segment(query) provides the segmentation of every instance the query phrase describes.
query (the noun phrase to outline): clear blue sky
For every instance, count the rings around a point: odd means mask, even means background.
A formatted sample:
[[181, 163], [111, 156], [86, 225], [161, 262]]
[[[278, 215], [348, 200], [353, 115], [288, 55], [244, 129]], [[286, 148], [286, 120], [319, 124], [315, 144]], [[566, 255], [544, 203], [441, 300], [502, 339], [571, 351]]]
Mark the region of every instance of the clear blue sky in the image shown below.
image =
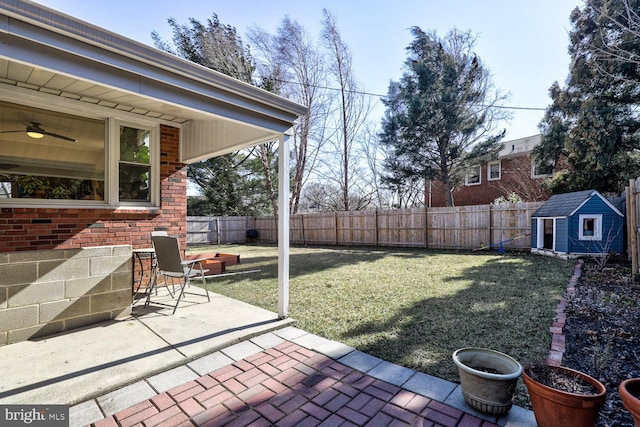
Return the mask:
[[[286, 14], [299, 22], [314, 36], [318, 34], [324, 7], [336, 17], [342, 37], [352, 50], [355, 76], [369, 93], [385, 95], [390, 80], [398, 80], [402, 73], [402, 65], [406, 57], [405, 49], [411, 41], [410, 27], [417, 26], [426, 31], [435, 30], [442, 36], [453, 26], [461, 30], [470, 30], [478, 35], [476, 52], [493, 73], [495, 86], [510, 94], [509, 106], [543, 108], [549, 104], [548, 89], [555, 80], [563, 84], [568, 74], [569, 58], [567, 51], [570, 13], [575, 7], [584, 5], [582, 0], [326, 0], [177, 0], [119, 0], [103, 1], [81, 0], [38, 0], [37, 2], [140, 42], [153, 45], [150, 35], [154, 29], [166, 40], [171, 40], [171, 31], [166, 19], [172, 17], [182, 24], [192, 17], [204, 23], [215, 12], [222, 23], [235, 26], [246, 41], [245, 30], [254, 24], [273, 33]], [[514, 118], [503, 126], [508, 130], [506, 140], [535, 135], [544, 111], [514, 111]], [[383, 109], [379, 106], [374, 113], [381, 117]]]

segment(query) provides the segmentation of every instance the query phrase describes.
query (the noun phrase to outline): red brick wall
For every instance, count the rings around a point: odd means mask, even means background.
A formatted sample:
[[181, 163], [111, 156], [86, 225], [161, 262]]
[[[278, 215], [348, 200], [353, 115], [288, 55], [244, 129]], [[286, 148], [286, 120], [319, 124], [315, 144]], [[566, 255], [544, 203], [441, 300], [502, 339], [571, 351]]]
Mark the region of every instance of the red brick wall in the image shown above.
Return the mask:
[[[501, 159], [501, 178], [497, 180], [487, 181], [487, 164], [482, 164], [481, 177], [481, 184], [469, 186], [462, 184], [453, 191], [454, 206], [482, 205], [491, 203], [500, 196], [507, 196], [512, 192], [518, 193], [525, 202], [540, 201], [546, 200], [548, 196], [542, 186], [544, 179], [540, 178], [536, 179], [531, 179], [531, 161], [529, 155]], [[427, 181], [425, 192], [425, 206], [438, 207], [445, 207], [444, 186], [440, 181], [433, 181], [430, 186]]]
[[160, 129], [160, 152], [161, 206], [150, 210], [130, 209], [59, 209], [54, 207], [44, 208], [0, 208], [0, 252], [58, 249], [68, 249], [108, 245], [118, 245], [131, 244], [134, 248], [151, 246], [150, 233], [155, 230], [166, 230], [169, 234], [180, 235], [182, 247], [186, 244], [186, 197], [187, 182], [185, 165], [179, 162], [179, 129], [162, 125]]

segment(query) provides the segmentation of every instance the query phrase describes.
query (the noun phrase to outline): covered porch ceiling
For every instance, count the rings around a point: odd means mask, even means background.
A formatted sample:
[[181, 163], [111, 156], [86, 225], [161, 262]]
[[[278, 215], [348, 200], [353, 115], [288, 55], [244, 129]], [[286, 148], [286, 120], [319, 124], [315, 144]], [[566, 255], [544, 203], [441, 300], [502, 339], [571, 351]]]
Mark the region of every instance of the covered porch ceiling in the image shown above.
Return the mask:
[[[277, 139], [307, 110], [303, 106], [193, 63], [31, 2], [10, 0], [0, 3], [0, 89], [18, 94], [22, 93], [42, 96], [44, 102], [53, 97], [116, 112], [127, 112], [182, 127], [181, 160], [185, 163], [190, 163]], [[21, 118], [0, 118], [0, 130], [17, 129], [25, 125]], [[56, 128], [48, 128], [49, 132], [56, 132]]]

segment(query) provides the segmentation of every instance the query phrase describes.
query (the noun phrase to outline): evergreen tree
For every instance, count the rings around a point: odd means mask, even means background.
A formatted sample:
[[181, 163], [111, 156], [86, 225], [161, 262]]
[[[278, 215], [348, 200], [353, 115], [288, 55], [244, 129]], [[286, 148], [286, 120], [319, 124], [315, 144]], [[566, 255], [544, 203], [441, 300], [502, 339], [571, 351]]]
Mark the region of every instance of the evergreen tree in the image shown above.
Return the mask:
[[[630, 179], [640, 174], [640, 124], [637, 107], [640, 102], [640, 88], [639, 67], [631, 61], [632, 55], [640, 53], [640, 34], [624, 28], [628, 16], [625, 6], [631, 5], [637, 11], [640, 6], [640, 0], [589, 0], [582, 9], [576, 8], [571, 15], [572, 29], [570, 35], [570, 45], [571, 65], [566, 87], [562, 89], [556, 81], [550, 88], [552, 103], [548, 108], [541, 123], [542, 144], [533, 151], [539, 161], [553, 163], [562, 171], [546, 183], [553, 194], [588, 189], [595, 189], [601, 192], [620, 192]], [[620, 55], [621, 49], [625, 49], [627, 56]]]
[[[251, 160], [246, 153], [231, 153], [206, 160], [188, 166], [188, 178], [200, 188], [202, 196], [188, 201], [188, 215], [255, 215], [275, 213], [277, 194], [274, 188], [274, 167], [273, 144], [268, 143], [249, 151], [254, 156]], [[151, 34], [156, 47], [250, 84], [254, 84], [253, 75], [256, 67], [248, 47], [244, 45], [235, 27], [221, 23], [214, 13], [205, 25], [193, 18], [189, 18], [189, 24], [178, 24], [174, 18], [167, 20], [173, 31], [173, 46], [162, 40], [156, 30]], [[271, 80], [264, 79], [265, 88], [270, 89]]]
[[501, 147], [500, 140], [505, 134], [495, 130], [497, 121], [505, 117], [504, 111], [496, 108], [505, 97], [492, 87], [490, 74], [472, 50], [476, 40], [471, 33], [452, 30], [442, 39], [433, 34], [427, 34], [417, 27], [411, 29], [414, 39], [407, 49], [409, 54], [405, 64], [406, 71], [399, 82], [391, 82], [387, 97], [383, 100], [386, 110], [382, 123], [381, 141], [391, 149], [393, 154], [385, 165], [388, 172], [387, 182], [394, 185], [405, 180], [414, 180], [418, 178], [439, 180], [444, 183], [445, 199], [448, 206], [453, 206], [452, 190], [464, 177], [469, 168], [495, 156]]

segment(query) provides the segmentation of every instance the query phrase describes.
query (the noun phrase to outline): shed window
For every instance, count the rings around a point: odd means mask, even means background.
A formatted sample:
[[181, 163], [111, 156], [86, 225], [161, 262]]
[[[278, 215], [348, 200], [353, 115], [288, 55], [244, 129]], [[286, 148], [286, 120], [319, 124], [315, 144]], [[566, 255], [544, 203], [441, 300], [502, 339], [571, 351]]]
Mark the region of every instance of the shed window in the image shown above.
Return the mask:
[[465, 177], [465, 184], [468, 185], [477, 185], [481, 184], [481, 167], [479, 164], [478, 166], [472, 169]]
[[602, 215], [579, 215], [579, 240], [602, 240]]

